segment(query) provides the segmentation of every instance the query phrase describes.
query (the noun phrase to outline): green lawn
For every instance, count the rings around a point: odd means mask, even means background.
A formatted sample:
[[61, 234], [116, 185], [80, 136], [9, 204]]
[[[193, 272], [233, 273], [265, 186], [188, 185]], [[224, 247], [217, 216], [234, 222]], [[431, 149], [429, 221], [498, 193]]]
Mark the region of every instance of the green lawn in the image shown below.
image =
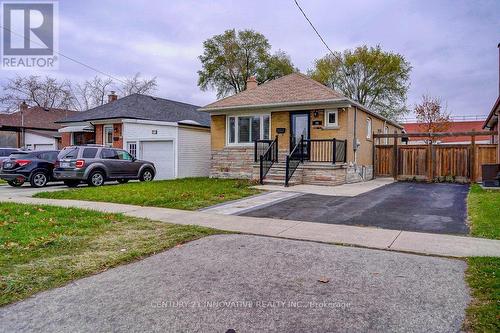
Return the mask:
[[43, 206], [0, 203], [0, 278], [0, 306], [21, 299], [43, 290], [63, 285], [69, 281], [103, 271], [111, 267], [143, 257], [201, 237], [218, 233], [216, 230], [193, 226], [176, 225], [129, 217], [119, 214], [100, 213], [88, 210]]
[[[465, 327], [466, 331], [481, 332], [500, 332], [500, 258], [496, 257], [473, 257], [467, 259], [468, 266], [466, 279], [471, 289], [471, 295], [473, 299], [467, 310], [467, 316]], [[494, 239], [500, 239], [500, 191], [488, 190], [483, 190], [478, 184], [473, 184], [470, 190], [468, 200], [468, 208], [471, 233], [472, 236]]]
[[473, 299], [467, 310], [467, 317], [465, 325], [466, 331], [479, 332], [500, 332], [500, 258], [496, 257], [476, 257], [467, 259], [468, 266], [466, 279], [471, 289], [471, 295]]
[[259, 193], [259, 190], [251, 188], [252, 183], [244, 180], [200, 178], [186, 178], [182, 179], [149, 182], [133, 183], [119, 185], [107, 186], [96, 188], [87, 187], [53, 192], [47, 192], [37, 193], [36, 197], [44, 198], [67, 199], [75, 199], [93, 201], [101, 201], [136, 205], [162, 207], [189, 210], [194, 210], [227, 201], [245, 197]]
[[468, 208], [471, 231], [471, 236], [494, 239], [500, 239], [500, 191], [496, 190], [484, 190], [477, 184], [473, 184], [471, 187], [468, 198]]

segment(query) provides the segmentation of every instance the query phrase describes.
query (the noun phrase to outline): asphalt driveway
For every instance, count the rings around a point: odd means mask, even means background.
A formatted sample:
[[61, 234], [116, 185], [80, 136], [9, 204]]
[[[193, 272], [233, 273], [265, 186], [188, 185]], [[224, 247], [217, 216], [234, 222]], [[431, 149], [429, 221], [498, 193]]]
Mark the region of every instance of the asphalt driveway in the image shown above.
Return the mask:
[[230, 328], [240, 332], [322, 332], [355, 331], [456, 332], [460, 330], [469, 296], [464, 279], [465, 261], [375, 250], [245, 235], [219, 235], [204, 238], [172, 249], [137, 262], [115, 268], [94, 276], [75, 281], [63, 287], [40, 293], [24, 301], [0, 308], [0, 332], [122, 332], [129, 331], [180, 332], [225, 332]]
[[466, 201], [468, 190], [468, 185], [441, 183], [432, 184], [403, 182], [396, 182], [376, 189], [354, 197], [340, 197], [308, 194], [243, 213], [244, 216], [263, 217], [324, 223], [375, 227], [400, 230], [452, 234], [467, 234], [469, 230], [466, 221]]

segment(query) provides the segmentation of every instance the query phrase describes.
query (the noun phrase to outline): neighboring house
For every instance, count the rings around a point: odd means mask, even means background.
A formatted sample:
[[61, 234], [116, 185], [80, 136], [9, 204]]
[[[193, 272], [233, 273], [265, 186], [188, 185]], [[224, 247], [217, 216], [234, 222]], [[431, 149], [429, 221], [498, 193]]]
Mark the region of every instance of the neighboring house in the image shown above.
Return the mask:
[[[500, 95], [496, 101], [490, 113], [487, 118], [483, 124], [483, 128], [485, 129], [494, 131], [496, 134], [490, 137], [490, 143], [494, 143], [498, 144], [497, 161], [500, 164], [500, 128], [499, 124], [500, 104]], [[499, 95], [500, 93], [500, 86], [499, 88]]]
[[[298, 143], [303, 153], [303, 163], [299, 161], [294, 176], [294, 183], [332, 185], [372, 178], [373, 172], [373, 148], [374, 142], [373, 133], [402, 133], [402, 126], [383, 117], [354, 101], [300, 73], [294, 73], [260, 85], [251, 77], [247, 83], [247, 90], [205, 106], [199, 110], [211, 114], [211, 144], [212, 150], [211, 177], [260, 179], [260, 157], [273, 140], [278, 139], [278, 163], [274, 163], [269, 172], [268, 182], [280, 183], [284, 179], [278, 175], [286, 171], [285, 159]], [[297, 158], [296, 149], [292, 158]], [[301, 136], [305, 139], [300, 146]], [[393, 141], [384, 139], [383, 143]]]
[[153, 162], [157, 170], [156, 179], [164, 179], [199, 176], [208, 176], [210, 161], [210, 117], [206, 114], [197, 111], [198, 106], [140, 94], [134, 94], [118, 99], [116, 95], [112, 94], [108, 96], [108, 103], [67, 118], [59, 122], [65, 126], [60, 129], [63, 146], [76, 145], [94, 143], [127, 150], [135, 157]]
[[[457, 120], [450, 122], [450, 127], [444, 132], [459, 132], [482, 131], [484, 120], [470, 121], [461, 121]], [[440, 138], [435, 142], [438, 144], [467, 144], [471, 143], [471, 136], [451, 136], [449, 137], [444, 137]], [[421, 133], [426, 132], [424, 125], [420, 123], [405, 123], [401, 125], [403, 125], [406, 133]], [[476, 136], [474, 141], [478, 144], [486, 144], [491, 142], [491, 136]], [[409, 137], [409, 144], [426, 144], [426, 141], [419, 138], [415, 138]]]
[[62, 126], [55, 122], [62, 119], [79, 112], [55, 108], [29, 107], [24, 101], [20, 106], [20, 110], [16, 112], [7, 114], [0, 114], [0, 147], [5, 147], [24, 148], [32, 150], [55, 149], [60, 149], [61, 134], [57, 130]]

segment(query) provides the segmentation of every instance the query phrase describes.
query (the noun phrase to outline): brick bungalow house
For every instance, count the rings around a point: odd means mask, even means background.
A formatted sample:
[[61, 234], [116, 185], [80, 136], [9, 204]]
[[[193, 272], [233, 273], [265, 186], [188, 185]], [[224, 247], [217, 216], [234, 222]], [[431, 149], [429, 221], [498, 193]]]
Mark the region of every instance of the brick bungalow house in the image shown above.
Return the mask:
[[[300, 73], [293, 73], [257, 86], [256, 78], [250, 78], [244, 91], [205, 106], [198, 110], [211, 113], [211, 177], [259, 179], [263, 182], [281, 184], [286, 182], [325, 185], [334, 185], [371, 179], [373, 174], [373, 133], [401, 133], [403, 127], [397, 123], [385, 118], [335, 91]], [[384, 139], [385, 143], [390, 143], [391, 139]]]
[[[459, 120], [454, 120], [450, 122], [450, 127], [444, 132], [459, 132], [482, 131], [483, 129], [484, 120], [467, 120], [463, 121]], [[449, 137], [444, 137], [440, 138], [435, 142], [438, 144], [471, 144], [471, 136], [451, 136]], [[402, 124], [407, 133], [417, 133], [426, 132], [425, 126], [420, 123], [411, 122]], [[475, 136], [475, 144], [484, 144], [491, 143], [491, 137], [486, 135]], [[409, 137], [409, 143], [414, 144], [427, 144], [425, 140], [421, 138], [415, 138]]]
[[197, 111], [198, 106], [142, 94], [134, 94], [120, 98], [112, 92], [108, 97], [108, 103], [78, 114], [71, 116], [59, 122], [64, 126], [60, 129], [63, 146], [89, 144], [98, 144], [127, 150], [132, 156], [153, 162], [156, 168], [156, 174], [155, 179], [165, 179], [200, 176], [208, 176], [210, 159], [210, 119], [208, 115]]
[[61, 149], [61, 134], [57, 131], [62, 126], [56, 122], [67, 117], [79, 113], [76, 111], [72, 111], [64, 109], [52, 108], [45, 108], [37, 106], [33, 107], [29, 107], [25, 102], [22, 102], [17, 112], [5, 114], [0, 114], [0, 147], [24, 148], [32, 150], [57, 149]]

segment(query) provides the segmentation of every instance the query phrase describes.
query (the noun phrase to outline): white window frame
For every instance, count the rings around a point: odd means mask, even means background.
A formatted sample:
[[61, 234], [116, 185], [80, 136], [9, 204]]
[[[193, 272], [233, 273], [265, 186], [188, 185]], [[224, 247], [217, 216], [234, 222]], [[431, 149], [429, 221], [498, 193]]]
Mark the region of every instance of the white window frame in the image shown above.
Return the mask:
[[[325, 110], [324, 115], [325, 113], [325, 117], [324, 124], [325, 122], [325, 127], [330, 128], [339, 128], [338, 109], [331, 109], [329, 110]], [[329, 120], [329, 115], [332, 113], [336, 114], [335, 115], [335, 121], [334, 123], [330, 123]]]
[[[389, 128], [388, 126], [384, 126], [384, 134], [388, 134], [389, 132]], [[384, 139], [384, 143], [387, 145], [389, 141], [387, 137], [385, 138]]]
[[[130, 153], [133, 157], [137, 159], [139, 155], [139, 145], [137, 141], [127, 141], [126, 144], [126, 151]], [[131, 152], [130, 145], [131, 145], [134, 144], [135, 146], [135, 155]]]
[[[231, 146], [254, 146], [254, 141], [248, 142], [243, 142], [241, 143], [238, 141], [239, 137], [238, 119], [248, 117], [260, 117], [260, 126], [259, 131], [260, 129], [259, 137], [262, 138], [264, 137], [264, 128], [263, 123], [264, 125], [263, 119], [266, 115], [269, 119], [269, 128], [268, 139], [272, 138], [271, 137], [271, 114], [241, 114], [236, 115], [226, 115], [226, 145]], [[231, 143], [229, 140], [230, 136], [230, 118], [235, 118], [235, 142]], [[250, 139], [252, 133], [250, 133]]]
[[369, 117], [367, 117], [366, 120], [366, 131], [367, 131], [366, 135], [366, 139], [370, 139], [372, 138], [372, 134], [373, 124], [372, 119]]
[[[114, 130], [113, 125], [103, 125], [103, 144], [107, 147], [113, 147], [113, 132]], [[106, 141], [107, 137], [106, 133], [106, 129], [111, 129], [112, 139], [108, 146], [108, 143]]]

